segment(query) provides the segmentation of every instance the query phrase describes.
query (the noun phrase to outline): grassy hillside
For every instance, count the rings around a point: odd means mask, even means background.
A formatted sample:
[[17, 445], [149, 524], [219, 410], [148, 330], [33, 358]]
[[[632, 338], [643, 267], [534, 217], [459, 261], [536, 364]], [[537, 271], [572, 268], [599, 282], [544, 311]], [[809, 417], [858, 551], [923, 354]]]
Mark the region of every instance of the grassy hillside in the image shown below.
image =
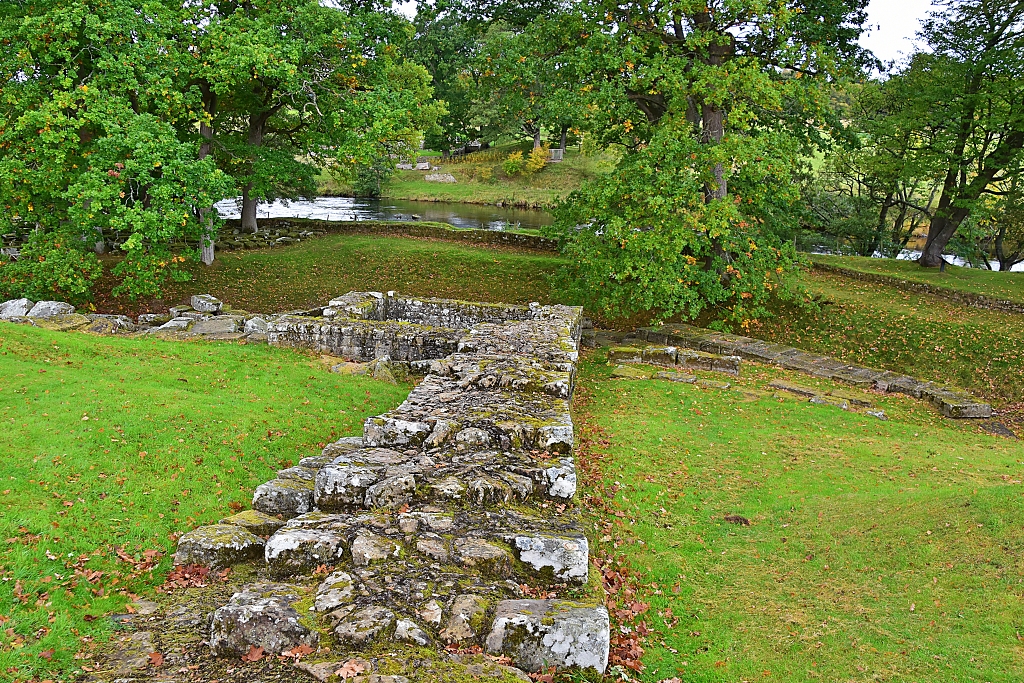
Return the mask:
[[[428, 173], [451, 173], [458, 181], [453, 184], [426, 182], [427, 171], [398, 171], [384, 193], [387, 197], [398, 199], [497, 204], [538, 208], [550, 208], [556, 201], [581, 185], [583, 181], [611, 171], [617, 161], [613, 153], [606, 152], [594, 157], [582, 157], [576, 149], [567, 149], [563, 162], [549, 164], [539, 172], [532, 174], [521, 174], [509, 177], [504, 174], [501, 162], [509, 153], [518, 149], [528, 154], [530, 145], [512, 145], [476, 153], [454, 161], [432, 160], [441, 170]], [[352, 192], [350, 187], [325, 176], [321, 180], [321, 189], [326, 194], [348, 195]]]
[[[944, 420], [915, 400], [863, 395], [889, 414], [889, 422], [795, 399], [752, 398], [741, 393], [664, 382], [612, 379], [599, 351], [582, 366], [579, 405], [583, 439], [580, 461], [587, 471], [596, 554], [619, 557], [638, 574], [634, 593], [620, 592], [616, 614], [642, 613], [633, 625], [647, 624], [642, 681], [676, 680], [710, 682], [757, 681], [1018, 681], [1024, 678], [1019, 631], [1024, 615], [1021, 555], [1024, 550], [1024, 445], [984, 434], [973, 425]], [[739, 383], [745, 389], [761, 387], [779, 371], [747, 369]], [[741, 515], [750, 525], [725, 521], [726, 515]]]
[[109, 635], [113, 622], [97, 617], [122, 611], [135, 594], [150, 595], [169, 569], [178, 533], [229, 515], [233, 504], [249, 507], [254, 487], [273, 477], [276, 470], [317, 452], [333, 437], [360, 433], [364, 417], [392, 408], [404, 399], [410, 388], [330, 373], [319, 360], [287, 349], [229, 344], [168, 342], [53, 332], [0, 322], [0, 539], [6, 539], [0, 547], [0, 679], [67, 678], [87, 662], [93, 638]]
[[814, 255], [812, 260], [826, 264], [877, 275], [891, 276], [897, 279], [920, 283], [1007, 300], [1024, 303], [1024, 272], [997, 272], [973, 268], [947, 266], [944, 273], [932, 268], [922, 268], [914, 261], [847, 256]]

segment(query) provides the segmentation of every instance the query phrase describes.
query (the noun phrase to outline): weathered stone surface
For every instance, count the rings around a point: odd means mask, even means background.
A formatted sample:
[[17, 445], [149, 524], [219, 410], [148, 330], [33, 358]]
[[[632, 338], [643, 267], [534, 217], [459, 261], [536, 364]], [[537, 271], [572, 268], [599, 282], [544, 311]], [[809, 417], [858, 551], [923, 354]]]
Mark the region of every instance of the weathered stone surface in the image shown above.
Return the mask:
[[642, 349], [638, 347], [626, 346], [618, 346], [616, 347], [611, 347], [608, 352], [608, 361], [611, 363], [643, 363]]
[[626, 379], [635, 379], [646, 380], [651, 379], [654, 373], [653, 369], [645, 366], [619, 365], [611, 373], [612, 376]]
[[336, 571], [328, 576], [318, 587], [314, 601], [314, 610], [318, 612], [326, 612], [334, 610], [341, 606], [352, 602], [354, 590], [353, 576], [344, 571]]
[[694, 384], [702, 388], [707, 388], [723, 390], [729, 389], [732, 385], [730, 383], [707, 379], [698, 379]]
[[158, 326], [170, 321], [174, 317], [168, 314], [150, 313], [140, 314], [137, 320], [139, 325], [145, 327]]
[[417, 612], [421, 619], [428, 623], [436, 626], [440, 624], [443, 614], [443, 610], [440, 604], [435, 600], [430, 600], [422, 606]]
[[89, 314], [84, 316], [92, 322], [86, 327], [86, 331], [98, 334], [113, 334], [128, 333], [136, 331], [137, 327], [127, 316], [119, 315], [107, 315]]
[[388, 478], [367, 488], [364, 501], [365, 506], [369, 508], [382, 507], [397, 507], [411, 500], [416, 488], [416, 480], [414, 475], [406, 474]]
[[217, 524], [197, 528], [181, 536], [178, 542], [175, 563], [185, 565], [196, 564], [219, 568], [229, 566], [258, 558], [263, 552], [265, 541], [244, 528], [229, 524]]
[[350, 436], [348, 437], [343, 437], [327, 445], [322, 451], [322, 455], [332, 460], [339, 456], [347, 454], [364, 447], [363, 436]]
[[395, 641], [407, 642], [422, 646], [426, 646], [430, 644], [431, 640], [428, 634], [414, 622], [409, 619], [404, 618], [397, 621], [394, 636]]
[[170, 320], [157, 327], [151, 329], [148, 331], [155, 334], [164, 333], [184, 332], [188, 330], [194, 322], [191, 318], [179, 317]]
[[849, 410], [849, 404], [846, 400], [839, 398], [826, 395], [818, 395], [810, 397], [809, 402], [820, 405], [832, 406], [844, 410]]
[[364, 532], [357, 535], [351, 545], [351, 553], [354, 565], [358, 567], [364, 567], [376, 562], [398, 557], [399, 547], [394, 542], [369, 533]]
[[41, 301], [36, 303], [25, 315], [30, 318], [51, 318], [60, 315], [67, 315], [75, 313], [75, 307], [68, 303], [57, 301]]
[[227, 524], [237, 526], [245, 529], [251, 533], [258, 536], [264, 536], [271, 535], [283, 526], [286, 523], [282, 520], [257, 510], [246, 510], [220, 520], [218, 524]]
[[484, 632], [488, 601], [482, 596], [471, 594], [464, 594], [456, 597], [452, 605], [449, 617], [445, 626], [440, 633], [440, 637], [447, 642], [454, 643], [465, 643], [473, 641], [480, 637]]
[[362, 465], [343, 463], [331, 463], [317, 471], [314, 493], [314, 502], [319, 509], [330, 511], [363, 506], [366, 498], [367, 489], [378, 481], [384, 470], [380, 467], [373, 467]]
[[561, 458], [558, 464], [544, 470], [545, 479], [548, 486], [548, 493], [551, 497], [570, 499], [575, 495], [577, 487], [577, 477], [573, 458]]
[[488, 653], [509, 656], [516, 666], [530, 672], [542, 671], [546, 666], [591, 668], [603, 674], [607, 666], [610, 632], [608, 613], [604, 606], [579, 607], [577, 603], [555, 600], [506, 600], [498, 604], [492, 628], [486, 639], [485, 648]]
[[562, 537], [538, 535], [521, 535], [515, 537], [513, 546], [519, 560], [525, 564], [530, 566], [539, 573], [552, 575], [554, 580], [584, 584], [588, 581], [589, 557], [588, 541], [585, 536]]
[[253, 508], [270, 515], [280, 515], [287, 519], [309, 512], [313, 506], [313, 482], [294, 479], [276, 479], [258, 486], [255, 491], [252, 504]]
[[290, 479], [311, 482], [315, 481], [317, 469], [303, 466], [301, 465], [279, 470], [276, 478], [284, 480]]
[[222, 316], [196, 321], [190, 331], [194, 335], [210, 336], [215, 335], [233, 334], [238, 332], [238, 321], [230, 317]]
[[508, 551], [499, 546], [479, 538], [461, 538], [454, 541], [455, 559], [462, 565], [499, 576], [508, 576], [511, 571], [511, 558]]
[[191, 296], [191, 305], [194, 310], [201, 313], [211, 313], [215, 314], [221, 311], [223, 304], [220, 300], [208, 294], [200, 294]]
[[335, 637], [342, 642], [357, 646], [362, 646], [388, 639], [392, 632], [395, 622], [395, 614], [386, 607], [373, 605], [362, 608], [343, 607], [330, 615], [337, 622], [333, 630]]
[[428, 423], [397, 419], [387, 419], [379, 417], [371, 417], [364, 424], [364, 441], [369, 446], [394, 447], [415, 447], [421, 445], [433, 430]]
[[423, 179], [428, 182], [436, 182], [453, 184], [457, 182], [456, 178], [451, 173], [436, 173], [432, 174], [426, 174]]
[[4, 320], [16, 317], [22, 317], [27, 315], [34, 305], [34, 302], [25, 298], [10, 300], [0, 303], [0, 320]]
[[434, 560], [444, 563], [448, 562], [450, 555], [446, 542], [441, 537], [425, 537], [416, 541], [416, 551]]
[[298, 612], [291, 606], [300, 596], [295, 587], [281, 584], [263, 583], [249, 585], [233, 595], [228, 604], [215, 610], [211, 618], [211, 628], [209, 641], [212, 651], [219, 656], [240, 656], [246, 654], [251, 646], [259, 647], [269, 654], [278, 654], [304, 644], [312, 647], [318, 643], [318, 635], [300, 623]]
[[647, 346], [642, 349], [642, 362], [655, 365], [666, 366], [670, 366], [675, 365], [678, 351], [676, 347], [672, 346]]
[[265, 548], [265, 559], [271, 573], [276, 576], [299, 575], [309, 573], [322, 564], [330, 566], [338, 563], [343, 556], [347, 543], [345, 536], [340, 531], [327, 528], [305, 528], [286, 525], [267, 540]]
[[66, 331], [83, 329], [89, 326], [92, 321], [85, 315], [74, 313], [68, 314], [61, 314], [43, 317], [29, 318], [36, 327], [56, 331]]
[[266, 334], [268, 329], [268, 323], [263, 317], [254, 317], [245, 321], [243, 330], [245, 334]]

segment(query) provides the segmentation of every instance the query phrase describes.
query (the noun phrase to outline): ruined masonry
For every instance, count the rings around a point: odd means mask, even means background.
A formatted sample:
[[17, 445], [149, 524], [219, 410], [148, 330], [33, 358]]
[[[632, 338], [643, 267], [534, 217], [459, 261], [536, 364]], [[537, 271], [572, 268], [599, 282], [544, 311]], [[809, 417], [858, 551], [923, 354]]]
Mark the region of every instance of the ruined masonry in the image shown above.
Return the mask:
[[598, 580], [590, 574], [588, 544], [573, 501], [578, 483], [572, 455], [574, 432], [570, 411], [581, 326], [581, 309], [561, 306], [505, 306], [355, 292], [334, 299], [324, 308], [273, 318], [266, 329], [270, 344], [301, 347], [425, 375], [404, 403], [390, 412], [366, 419], [362, 436], [343, 438], [256, 488], [252, 509], [187, 533], [179, 541], [176, 563], [221, 566], [254, 561], [262, 580], [239, 591], [211, 616], [209, 643], [215, 654], [238, 657], [254, 645], [275, 654], [330, 637], [332, 657], [344, 658], [377, 644], [471, 648], [510, 658], [517, 668], [533, 672], [552, 667], [606, 670], [609, 645], [609, 619]]

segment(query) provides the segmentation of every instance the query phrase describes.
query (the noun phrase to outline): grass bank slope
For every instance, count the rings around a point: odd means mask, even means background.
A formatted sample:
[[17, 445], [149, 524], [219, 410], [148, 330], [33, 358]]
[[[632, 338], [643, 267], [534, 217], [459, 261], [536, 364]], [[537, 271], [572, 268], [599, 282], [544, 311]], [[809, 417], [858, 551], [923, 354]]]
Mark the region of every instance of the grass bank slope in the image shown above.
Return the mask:
[[845, 359], [858, 364], [886, 369], [967, 389], [1007, 407], [1021, 402], [1024, 395], [1024, 318], [1017, 314], [971, 308], [934, 295], [908, 293], [894, 287], [852, 279], [838, 274], [813, 271], [803, 275], [804, 282], [811, 292], [824, 298], [819, 310], [787, 308], [776, 318], [765, 321], [751, 330], [753, 336]]
[[[982, 433], [973, 425], [944, 420], [919, 402], [895, 397], [871, 397], [891, 417], [889, 422], [795, 399], [750, 398], [738, 393], [663, 382], [612, 379], [599, 351], [581, 365], [582, 464], [599, 472], [587, 488], [614, 513], [594, 516], [596, 553], [623, 556], [641, 573], [641, 592], [630, 599], [650, 606], [642, 618], [654, 631], [646, 640], [644, 682], [679, 677], [686, 681], [1018, 681], [1024, 679], [1018, 634], [1024, 613], [1021, 554], [1024, 549], [1024, 445]], [[780, 372], [747, 370], [739, 384], [757, 388]], [[725, 522], [726, 515], [742, 515], [750, 526]]]
[[231, 502], [248, 508], [254, 488], [272, 477], [275, 471], [319, 450], [330, 437], [360, 433], [364, 418], [396, 406], [409, 390], [359, 377], [330, 374], [318, 360], [287, 349], [218, 343], [192, 343], [99, 337], [78, 333], [58, 333], [3, 323], [0, 339], [0, 586], [0, 680], [71, 679], [95, 644], [110, 632], [112, 623], [101, 615], [122, 611], [133, 594], [151, 594], [169, 569], [178, 533], [229, 515]]
[[474, 247], [422, 239], [352, 235], [330, 235], [283, 248], [220, 254], [212, 266], [192, 265], [193, 280], [186, 283], [168, 283], [162, 300], [134, 304], [108, 295], [115, 283], [112, 278], [103, 280], [97, 298], [100, 309], [114, 312], [152, 310], [165, 311], [167, 306], [187, 301], [193, 293], [209, 292], [235, 307], [256, 312], [272, 312], [324, 305], [331, 297], [353, 290], [396, 291], [413, 296], [433, 296], [492, 302], [522, 303], [531, 301], [550, 302], [550, 290], [545, 276], [557, 268], [562, 261], [554, 255], [518, 252], [506, 249]]
[[813, 261], [874, 275], [890, 276], [895, 279], [925, 284], [1024, 304], [1024, 272], [999, 272], [954, 266], [946, 266], [945, 273], [933, 268], [923, 268], [913, 261], [849, 256], [812, 255]]

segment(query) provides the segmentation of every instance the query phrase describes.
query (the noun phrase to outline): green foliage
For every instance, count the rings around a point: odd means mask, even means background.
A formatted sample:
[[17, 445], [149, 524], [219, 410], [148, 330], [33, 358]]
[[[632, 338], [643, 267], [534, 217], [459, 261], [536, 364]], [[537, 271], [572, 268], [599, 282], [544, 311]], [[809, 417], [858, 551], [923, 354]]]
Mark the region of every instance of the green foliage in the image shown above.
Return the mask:
[[[187, 237], [197, 241], [203, 230], [195, 207], [209, 206], [231, 188], [227, 178], [208, 160], [198, 160], [193, 142], [179, 138], [176, 128], [200, 104], [192, 92], [179, 86], [174, 75], [185, 67], [180, 47], [168, 38], [181, 27], [171, 6], [159, 3], [73, 1], [19, 4], [0, 18], [5, 49], [0, 50], [0, 197], [0, 221], [37, 225], [41, 244], [75, 245], [97, 242], [99, 230], [127, 235], [125, 269], [139, 275], [124, 284], [128, 294], [150, 291], [166, 277], [168, 241]], [[90, 265], [78, 276], [49, 274], [22, 281], [41, 297], [40, 282], [58, 287], [47, 296], [69, 295], [87, 299], [83, 284], [95, 278]], [[71, 263], [71, 255], [59, 260]]]
[[5, 261], [0, 256], [0, 299], [19, 298], [23, 297], [35, 300], [57, 299], [78, 305], [92, 299], [91, 287], [101, 274], [101, 267], [95, 254], [87, 251], [81, 239], [35, 231], [20, 251], [19, 260]]
[[511, 177], [520, 173], [524, 168], [525, 164], [522, 151], [516, 151], [509, 154], [502, 164], [502, 168], [505, 175]]
[[736, 185], [745, 189], [728, 199], [705, 202], [708, 165], [702, 175], [694, 169], [693, 158], [707, 158], [709, 148], [687, 138], [664, 139], [626, 158], [609, 177], [588, 183], [558, 207], [553, 233], [561, 239], [563, 251], [571, 265], [560, 272], [558, 282], [575, 300], [610, 318], [645, 312], [662, 319], [678, 314], [693, 319], [707, 310], [729, 324], [747, 325], [751, 319], [768, 316], [771, 299], [796, 295], [793, 279], [797, 268], [792, 246], [778, 239], [779, 226], [769, 224], [770, 213], [763, 210], [772, 199], [797, 197], [783, 166], [774, 161], [792, 150], [762, 149], [760, 162], [755, 158], [746, 159]]
[[380, 197], [390, 182], [395, 173], [395, 162], [388, 156], [379, 156], [357, 166], [352, 183], [352, 189], [355, 195], [361, 197]]
[[523, 172], [529, 175], [534, 174], [544, 169], [547, 164], [550, 157], [550, 152], [548, 147], [544, 146], [539, 146], [532, 149], [524, 164]]

